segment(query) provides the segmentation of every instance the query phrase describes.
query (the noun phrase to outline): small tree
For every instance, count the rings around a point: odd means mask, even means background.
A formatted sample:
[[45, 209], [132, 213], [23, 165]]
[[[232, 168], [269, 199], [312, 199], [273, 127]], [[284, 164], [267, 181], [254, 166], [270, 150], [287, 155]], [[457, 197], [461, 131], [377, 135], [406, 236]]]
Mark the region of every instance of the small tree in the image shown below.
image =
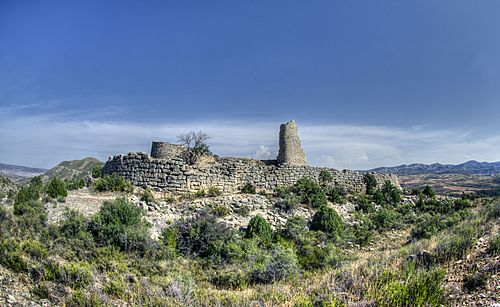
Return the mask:
[[329, 171], [323, 170], [319, 173], [319, 177], [318, 177], [320, 184], [325, 185], [332, 182], [333, 178], [333, 177]]
[[53, 178], [46, 187], [46, 191], [47, 195], [53, 198], [64, 197], [66, 197], [68, 194], [65, 182], [57, 178]]
[[370, 195], [372, 195], [376, 192], [377, 186], [377, 181], [374, 175], [370, 173], [366, 173], [364, 176], [364, 180], [366, 185], [366, 193]]
[[192, 131], [190, 133], [184, 134], [178, 136], [178, 142], [184, 145], [188, 148], [187, 152], [185, 154], [185, 158], [188, 163], [192, 164], [196, 163], [199, 158], [204, 155], [212, 155], [206, 142], [210, 137], [205, 133], [200, 131], [196, 132]]
[[343, 224], [342, 220], [335, 210], [326, 206], [321, 206], [314, 216], [311, 225], [311, 230], [322, 231], [330, 235], [335, 238], [339, 238], [343, 230]]
[[435, 196], [435, 193], [432, 187], [428, 185], [427, 184], [422, 192], [422, 194], [426, 195], [427, 197], [432, 198]]
[[266, 220], [260, 216], [257, 215], [251, 219], [246, 230], [245, 235], [248, 238], [257, 237], [261, 239], [265, 242], [269, 242], [272, 240], [273, 232], [272, 228]]

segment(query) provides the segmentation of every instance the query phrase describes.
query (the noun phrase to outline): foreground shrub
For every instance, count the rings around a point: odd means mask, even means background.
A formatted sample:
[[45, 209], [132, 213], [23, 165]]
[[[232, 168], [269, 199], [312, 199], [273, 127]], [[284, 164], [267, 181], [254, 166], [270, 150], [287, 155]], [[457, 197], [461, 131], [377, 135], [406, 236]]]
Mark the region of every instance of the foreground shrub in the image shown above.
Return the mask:
[[186, 220], [177, 222], [175, 228], [178, 233], [177, 246], [178, 251], [185, 255], [193, 257], [199, 257], [211, 260], [217, 263], [220, 263], [231, 259], [229, 247], [234, 240], [236, 234], [233, 230], [224, 224], [217, 221], [215, 217], [211, 215], [202, 215]]
[[48, 262], [45, 266], [45, 279], [60, 282], [71, 287], [75, 289], [85, 288], [89, 286], [92, 280], [92, 272], [89, 265], [83, 262], [79, 263], [67, 263], [63, 264], [52, 262]]
[[103, 176], [103, 165], [97, 165], [95, 166], [94, 166], [91, 172], [91, 174], [92, 178], [96, 179], [104, 177]]
[[467, 223], [467, 224], [456, 227], [450, 233], [443, 236], [439, 241], [433, 252], [433, 257], [435, 262], [442, 263], [462, 259], [471, 249], [474, 245], [479, 234], [478, 227]]
[[67, 182], [66, 183], [67, 190], [77, 190], [82, 188], [86, 186], [85, 180], [82, 178], [73, 178], [73, 179]]
[[376, 229], [381, 230], [386, 230], [395, 228], [398, 224], [399, 219], [399, 215], [394, 209], [390, 208], [381, 208], [381, 209], [377, 211], [371, 215], [372, 222]]
[[127, 180], [120, 176], [114, 174], [109, 176], [105, 176], [94, 181], [92, 185], [95, 190], [101, 192], [106, 192], [110, 191], [117, 192], [129, 192], [133, 191], [133, 185]]
[[212, 186], [213, 187], [209, 187], [209, 189], [207, 191], [207, 196], [210, 197], [214, 197], [222, 195], [222, 193], [219, 189], [219, 188]]
[[383, 306], [441, 306], [444, 300], [444, 292], [442, 285], [445, 273], [443, 269], [433, 269], [429, 271], [421, 270], [417, 270], [412, 266], [401, 277], [393, 272], [385, 271], [376, 278], [372, 295], [378, 305]]
[[17, 272], [27, 271], [27, 264], [24, 258], [23, 259], [23, 254], [22, 249], [20, 244], [17, 240], [13, 239], [5, 239], [0, 242], [0, 262], [3, 266]]
[[285, 248], [279, 245], [275, 245], [271, 251], [270, 255], [250, 273], [250, 281], [254, 283], [262, 283], [266, 284], [285, 279], [292, 275], [298, 273], [299, 268], [297, 258], [292, 249]]
[[256, 237], [265, 242], [271, 242], [273, 235], [273, 231], [271, 227], [267, 221], [262, 217], [257, 215], [250, 220], [248, 225], [245, 231], [245, 237], [252, 238]]
[[155, 198], [153, 193], [149, 187], [148, 187], [144, 189], [143, 189], [140, 200], [147, 202], [145, 203], [149, 204], [153, 203], [155, 202]]
[[150, 241], [149, 234], [150, 224], [146, 222], [142, 219], [143, 213], [140, 208], [122, 198], [119, 198], [112, 202], [107, 201], [103, 203], [99, 211], [93, 218], [90, 227], [94, 236], [99, 244], [104, 245], [113, 245], [118, 247], [124, 251], [136, 251], [145, 252]]
[[63, 214], [63, 219], [60, 223], [59, 228], [62, 235], [67, 238], [73, 238], [71, 239], [81, 238], [83, 233], [86, 233], [89, 225], [89, 220], [83, 216], [84, 215], [77, 211], [76, 210], [66, 209]]
[[255, 186], [250, 183], [246, 183], [241, 189], [241, 192], [245, 194], [254, 194], [256, 193], [256, 189]]
[[336, 267], [340, 265], [344, 258], [340, 250], [330, 243], [329, 243], [324, 246], [310, 244], [306, 244], [301, 246], [298, 251], [299, 262], [302, 267], [306, 270], [312, 271], [329, 267]]
[[25, 253], [34, 259], [39, 260], [45, 259], [48, 255], [48, 252], [46, 248], [42, 244], [35, 240], [26, 240], [22, 242], [21, 247], [24, 253]]
[[48, 196], [52, 198], [63, 198], [67, 196], [68, 194], [65, 182], [57, 178], [53, 178], [48, 184], [45, 189]]
[[232, 212], [231, 211], [226, 205], [222, 205], [216, 205], [211, 209], [211, 213], [216, 216], [219, 217], [223, 217], [228, 215]]
[[322, 206], [327, 204], [327, 198], [325, 193], [322, 187], [316, 182], [310, 178], [304, 177], [297, 181], [297, 183], [293, 185], [290, 189], [291, 192], [298, 196], [300, 202], [308, 205], [314, 208], [318, 208]]
[[322, 231], [328, 234], [334, 238], [339, 238], [343, 232], [344, 226], [342, 220], [335, 210], [326, 206], [322, 206], [316, 213], [313, 217], [311, 225], [311, 230]]

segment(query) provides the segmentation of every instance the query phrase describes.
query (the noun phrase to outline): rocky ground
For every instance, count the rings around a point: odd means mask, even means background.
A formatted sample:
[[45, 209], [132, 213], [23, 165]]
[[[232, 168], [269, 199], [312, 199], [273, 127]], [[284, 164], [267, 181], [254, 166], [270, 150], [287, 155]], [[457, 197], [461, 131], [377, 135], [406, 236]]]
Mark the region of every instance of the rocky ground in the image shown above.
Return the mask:
[[[498, 224], [493, 227], [492, 231], [479, 238], [474, 249], [467, 255], [465, 259], [454, 262], [447, 270], [445, 289], [448, 294], [449, 301], [451, 305], [473, 306], [500, 306], [500, 255], [492, 255], [488, 253], [488, 248], [489, 242], [493, 235], [498, 233]], [[481, 286], [476, 288], [473, 287], [474, 283], [485, 283]]]
[[[152, 238], [158, 238], [163, 228], [168, 224], [180, 219], [187, 219], [204, 211], [219, 212], [219, 219], [229, 226], [236, 228], [245, 227], [253, 216], [259, 215], [263, 217], [274, 227], [285, 224], [287, 219], [292, 216], [300, 216], [308, 220], [313, 214], [313, 210], [300, 205], [291, 212], [282, 211], [274, 206], [275, 202], [266, 196], [255, 194], [234, 194], [183, 200], [165, 200], [158, 196], [154, 202], [143, 202], [137, 194], [104, 193], [95, 193], [85, 188], [78, 191], [70, 191], [68, 196], [64, 202], [50, 202], [46, 204], [49, 223], [56, 223], [61, 220], [66, 209], [74, 209], [88, 216], [97, 212], [104, 201], [109, 201], [122, 196], [146, 211], [146, 218], [152, 225]], [[336, 206], [340, 214], [345, 217], [355, 208], [349, 204], [344, 206]]]

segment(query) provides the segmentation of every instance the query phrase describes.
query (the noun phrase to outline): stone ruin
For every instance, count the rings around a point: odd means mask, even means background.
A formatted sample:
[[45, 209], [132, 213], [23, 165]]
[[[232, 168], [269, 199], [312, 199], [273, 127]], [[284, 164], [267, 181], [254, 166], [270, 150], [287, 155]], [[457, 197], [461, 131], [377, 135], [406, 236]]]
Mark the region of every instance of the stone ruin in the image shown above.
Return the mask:
[[305, 154], [302, 148], [300, 139], [298, 135], [298, 131], [297, 126], [294, 120], [292, 120], [280, 126], [279, 143], [279, 153], [277, 159], [278, 164], [284, 164], [292, 166], [303, 166], [307, 165], [306, 158]]
[[[226, 193], [234, 193], [240, 191], [241, 187], [248, 183], [253, 185], [260, 191], [273, 191], [276, 187], [292, 185], [302, 178], [307, 177], [317, 180], [321, 171], [328, 171], [332, 176], [334, 180], [329, 184], [344, 188], [353, 193], [365, 192], [366, 186], [363, 173], [349, 170], [339, 170], [323, 167], [313, 167], [307, 166], [305, 154], [302, 149], [295, 120], [280, 126], [279, 154], [276, 160], [258, 160], [246, 158], [220, 157], [215, 156], [207, 159], [202, 163], [190, 164], [184, 161], [186, 146], [164, 142], [153, 142], [150, 155], [143, 153], [130, 153], [126, 155], [118, 155], [110, 157], [103, 169], [103, 174], [111, 174], [115, 173], [129, 180], [136, 186], [146, 186], [158, 191], [173, 193], [195, 192], [204, 189], [215, 187]], [[383, 185], [387, 180], [399, 187], [397, 176], [390, 174], [374, 174], [379, 185]]]

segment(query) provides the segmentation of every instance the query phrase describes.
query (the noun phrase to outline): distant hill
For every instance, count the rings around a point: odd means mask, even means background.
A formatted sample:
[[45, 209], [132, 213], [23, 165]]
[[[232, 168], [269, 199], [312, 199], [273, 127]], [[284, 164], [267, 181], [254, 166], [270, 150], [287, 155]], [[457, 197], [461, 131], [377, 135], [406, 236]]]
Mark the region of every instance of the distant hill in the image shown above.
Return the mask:
[[9, 179], [15, 182], [19, 182], [35, 176], [41, 175], [47, 171], [47, 169], [36, 168], [16, 165], [2, 164], [0, 162], [0, 174]]
[[90, 175], [93, 168], [98, 165], [102, 165], [104, 163], [93, 157], [88, 157], [80, 160], [64, 161], [60, 163], [56, 166], [45, 172], [42, 176], [42, 180], [45, 181], [49, 180], [52, 178], [57, 177], [64, 180], [70, 180], [74, 178], [82, 178], [88, 175]]
[[474, 175], [489, 175], [500, 174], [500, 162], [480, 162], [472, 160], [461, 164], [456, 165], [446, 164], [441, 164], [437, 163], [428, 165], [426, 164], [417, 164], [403, 165], [391, 167], [381, 167], [369, 170], [369, 171], [383, 173], [393, 173], [397, 175], [417, 175], [432, 174], [436, 175], [441, 174], [451, 174]]

